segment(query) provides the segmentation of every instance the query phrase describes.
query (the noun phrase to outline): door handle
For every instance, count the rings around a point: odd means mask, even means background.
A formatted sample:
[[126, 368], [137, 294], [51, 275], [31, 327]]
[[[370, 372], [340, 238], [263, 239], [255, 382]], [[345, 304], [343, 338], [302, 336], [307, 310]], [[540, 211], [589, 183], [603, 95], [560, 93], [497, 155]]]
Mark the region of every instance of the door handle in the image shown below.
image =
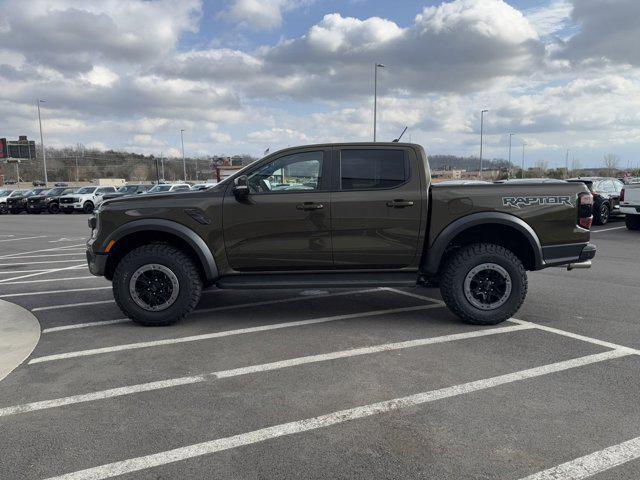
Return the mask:
[[297, 210], [303, 210], [305, 211], [323, 209], [324, 205], [319, 203], [309, 202], [304, 202], [304, 203], [296, 205]]
[[387, 207], [395, 208], [399, 208], [410, 207], [414, 205], [414, 201], [406, 201], [401, 199], [397, 199], [392, 201], [387, 202]]

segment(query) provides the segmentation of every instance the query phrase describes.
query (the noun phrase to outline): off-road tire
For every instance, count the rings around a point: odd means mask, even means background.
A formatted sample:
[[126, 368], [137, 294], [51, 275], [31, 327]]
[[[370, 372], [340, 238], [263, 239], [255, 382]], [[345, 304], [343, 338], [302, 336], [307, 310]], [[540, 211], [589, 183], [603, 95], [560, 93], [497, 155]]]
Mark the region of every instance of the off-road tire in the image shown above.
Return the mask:
[[94, 202], [88, 201], [83, 204], [83, 212], [86, 214], [91, 214], [93, 211], [95, 207], [93, 203]]
[[[521, 261], [513, 252], [499, 245], [488, 243], [479, 243], [466, 246], [453, 253], [446, 261], [440, 276], [440, 288], [442, 297], [448, 308], [465, 322], [478, 325], [492, 325], [500, 323], [513, 316], [518, 310], [526, 298], [528, 284], [526, 271]], [[490, 263], [498, 265], [508, 272], [511, 280], [511, 291], [504, 304], [492, 310], [483, 310], [471, 304], [464, 294], [464, 282], [467, 275], [472, 269], [484, 263]]]
[[[115, 301], [124, 314], [136, 323], [148, 326], [164, 326], [180, 321], [196, 307], [200, 299], [202, 288], [202, 280], [197, 267], [193, 260], [180, 249], [164, 243], [153, 243], [136, 248], [122, 258], [115, 269], [112, 282]], [[148, 264], [159, 264], [165, 266], [177, 277], [179, 285], [179, 292], [178, 297], [172, 305], [164, 310], [158, 311], [148, 311], [140, 307], [133, 299], [129, 291], [129, 285], [131, 277], [139, 268]]]
[[628, 230], [640, 230], [640, 215], [628, 215], [628, 213], [625, 217], [625, 224]]
[[[603, 203], [594, 213], [594, 223], [597, 225], [605, 225], [609, 220], [611, 214], [609, 206], [607, 203]], [[602, 210], [606, 208], [606, 213]]]

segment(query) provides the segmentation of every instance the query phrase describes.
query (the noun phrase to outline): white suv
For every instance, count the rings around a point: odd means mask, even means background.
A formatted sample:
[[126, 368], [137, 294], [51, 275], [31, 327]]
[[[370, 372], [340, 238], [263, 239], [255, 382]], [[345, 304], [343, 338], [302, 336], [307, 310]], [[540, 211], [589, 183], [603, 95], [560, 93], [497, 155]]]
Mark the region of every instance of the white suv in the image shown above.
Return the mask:
[[60, 210], [67, 214], [73, 213], [75, 211], [81, 211], [85, 213], [92, 213], [94, 209], [102, 203], [104, 194], [109, 193], [113, 193], [117, 190], [113, 187], [95, 186], [87, 186], [79, 189], [77, 192], [64, 195], [60, 197], [59, 202]]
[[631, 184], [629, 185], [625, 185], [621, 192], [620, 201], [620, 212], [625, 214], [625, 221], [626, 225], [629, 230], [640, 230], [640, 184]]

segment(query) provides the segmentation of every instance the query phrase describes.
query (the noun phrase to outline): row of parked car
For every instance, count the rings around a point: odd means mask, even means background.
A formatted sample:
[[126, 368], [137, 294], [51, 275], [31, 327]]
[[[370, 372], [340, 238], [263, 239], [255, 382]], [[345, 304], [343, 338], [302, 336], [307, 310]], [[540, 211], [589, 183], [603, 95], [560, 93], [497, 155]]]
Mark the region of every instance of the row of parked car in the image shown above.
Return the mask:
[[192, 185], [185, 183], [163, 183], [155, 185], [132, 184], [119, 187], [95, 185], [77, 188], [71, 188], [63, 184], [58, 184], [52, 188], [37, 187], [32, 189], [0, 189], [0, 214], [8, 213], [17, 214], [24, 212], [31, 214], [49, 213], [54, 214], [60, 213], [71, 214], [75, 212], [81, 212], [89, 214], [104, 201], [130, 195], [168, 193], [193, 190], [201, 190], [209, 188], [214, 184], [206, 183]]

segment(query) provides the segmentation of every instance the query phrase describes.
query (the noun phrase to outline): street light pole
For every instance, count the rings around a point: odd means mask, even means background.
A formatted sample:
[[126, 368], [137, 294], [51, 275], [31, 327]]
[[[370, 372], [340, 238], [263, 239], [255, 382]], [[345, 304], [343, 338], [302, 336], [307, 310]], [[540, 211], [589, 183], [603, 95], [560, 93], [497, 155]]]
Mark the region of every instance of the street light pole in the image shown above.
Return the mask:
[[515, 133], [509, 133], [509, 147], [508, 154], [509, 170], [511, 167], [511, 161], [512, 143], [512, 138], [514, 134]]
[[523, 141], [522, 148], [522, 171], [521, 178], [525, 179], [524, 178], [524, 172], [525, 154], [525, 146], [527, 145], [526, 142]]
[[571, 149], [567, 149], [566, 151], [565, 162], [565, 174], [564, 178], [567, 178], [568, 176], [568, 158], [570, 150]]
[[41, 145], [43, 157], [44, 180], [45, 184], [48, 182], [46, 162], [46, 152], [43, 139], [43, 134], [41, 118], [40, 107], [40, 103], [43, 103], [47, 101], [41, 99], [37, 99], [37, 105], [39, 125], [41, 141]]
[[161, 168], [162, 180], [164, 180], [165, 176], [164, 163], [163, 152], [161, 152]]
[[374, 70], [374, 114], [373, 137], [373, 141], [376, 142], [377, 120], [377, 76], [378, 68], [385, 68], [385, 65], [380, 63], [375, 63]]
[[489, 112], [486, 109], [481, 111], [481, 130], [480, 135], [481, 133], [480, 144], [480, 166], [479, 179], [482, 180], [483, 162], [483, 119], [484, 113]]
[[183, 166], [183, 170], [184, 180], [186, 183], [187, 179], [187, 176], [186, 165], [184, 149], [183, 132], [186, 130], [182, 129], [180, 130], [181, 136], [182, 154]]

